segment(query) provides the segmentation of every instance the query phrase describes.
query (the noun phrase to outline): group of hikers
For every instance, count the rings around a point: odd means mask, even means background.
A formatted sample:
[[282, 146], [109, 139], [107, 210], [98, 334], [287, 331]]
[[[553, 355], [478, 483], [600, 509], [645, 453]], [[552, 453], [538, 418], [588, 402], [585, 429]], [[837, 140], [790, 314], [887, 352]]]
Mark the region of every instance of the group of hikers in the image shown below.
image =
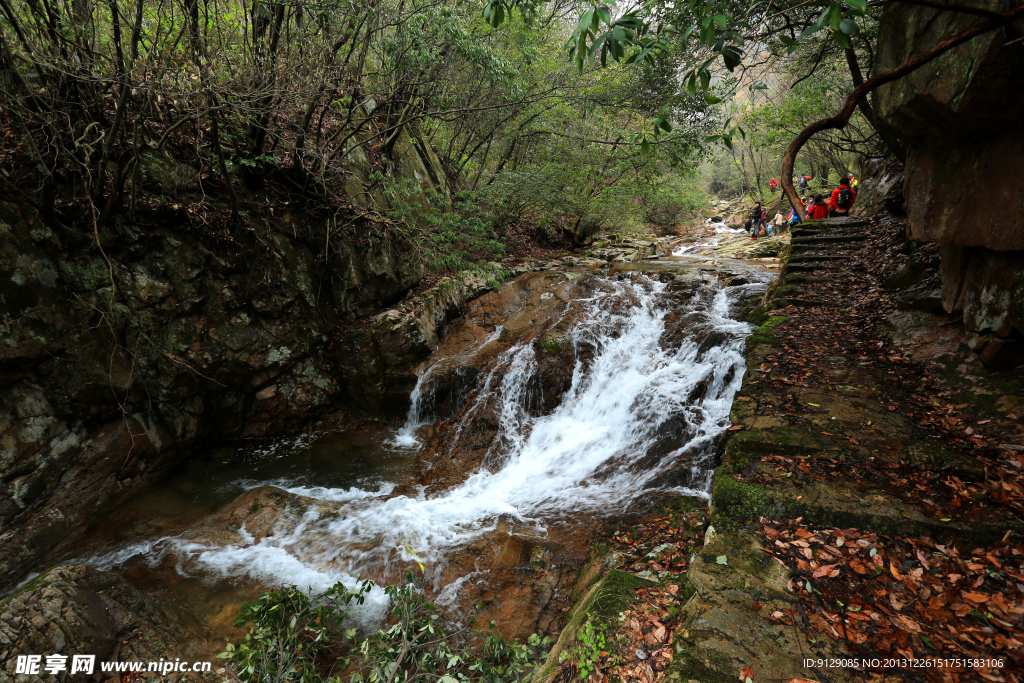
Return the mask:
[[[833, 190], [826, 201], [822, 193], [815, 194], [813, 198], [802, 197], [808, 220], [813, 220], [848, 215], [856, 200], [856, 179], [852, 176], [840, 178], [838, 187]], [[786, 217], [778, 210], [769, 224], [766, 211], [761, 202], [757, 202], [745, 226], [753, 240], [781, 232], [785, 224], [796, 225], [801, 219], [794, 209]], [[809, 181], [809, 176], [803, 178]], [[772, 182], [778, 182], [773, 178]]]
[[[810, 190], [814, 176], [805, 174], [806, 175], [792, 176], [792, 181], [794, 185], [801, 190], [806, 191]], [[779, 189], [780, 183], [778, 179], [773, 177], [769, 183], [769, 191], [772, 193]], [[859, 181], [851, 172], [847, 178], [851, 188], [856, 188]]]

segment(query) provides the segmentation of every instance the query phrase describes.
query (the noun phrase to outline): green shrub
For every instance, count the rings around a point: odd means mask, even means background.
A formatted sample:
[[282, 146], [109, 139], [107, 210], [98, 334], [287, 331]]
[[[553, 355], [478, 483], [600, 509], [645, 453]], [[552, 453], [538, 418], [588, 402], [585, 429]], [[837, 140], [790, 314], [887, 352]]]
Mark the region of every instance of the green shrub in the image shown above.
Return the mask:
[[352, 602], [363, 603], [364, 595], [374, 587], [371, 581], [363, 582], [355, 592], [339, 584], [314, 599], [295, 587], [274, 590], [243, 606], [238, 622], [253, 624], [241, 645], [229, 644], [220, 657], [228, 659], [232, 669], [244, 683], [334, 683], [341, 672], [353, 668], [349, 683], [502, 683], [527, 680], [541, 662], [550, 642], [534, 634], [524, 643], [511, 642], [496, 633], [493, 622], [486, 631], [476, 629], [475, 619], [460, 627], [447, 624], [410, 574], [408, 584], [383, 588], [390, 601], [389, 619], [360, 641], [355, 630], [341, 627], [350, 615], [348, 607]]
[[[335, 585], [315, 601], [295, 586], [279, 589], [262, 595], [256, 600], [242, 606], [236, 625], [253, 624], [243, 642], [237, 645], [229, 643], [219, 657], [229, 660], [229, 664], [241, 680], [256, 683], [319, 683], [332, 678], [321, 673], [321, 659], [330, 646], [355, 633], [343, 630], [343, 622], [349, 617], [348, 606], [351, 602], [363, 603], [363, 594], [373, 585], [366, 581], [359, 591], [352, 591], [340, 584]], [[337, 659], [332, 669], [343, 670], [348, 664], [348, 659]]]

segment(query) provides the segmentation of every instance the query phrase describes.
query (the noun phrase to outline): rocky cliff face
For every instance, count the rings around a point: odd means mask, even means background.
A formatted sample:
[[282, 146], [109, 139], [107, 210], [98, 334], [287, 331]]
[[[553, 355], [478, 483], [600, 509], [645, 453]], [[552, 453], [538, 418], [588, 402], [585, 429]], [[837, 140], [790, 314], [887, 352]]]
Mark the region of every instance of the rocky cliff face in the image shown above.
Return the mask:
[[[909, 232], [912, 239], [937, 243], [943, 246], [942, 269], [943, 303], [948, 313], [962, 312], [974, 347], [988, 363], [1009, 364], [1024, 348], [1024, 211], [1020, 208], [1024, 189], [1024, 136], [1019, 125], [1024, 118], [1024, 43], [1011, 38], [1020, 35], [1020, 22], [1014, 27], [986, 34], [948, 52], [904, 78], [879, 89], [874, 107], [908, 143], [905, 186]], [[886, 7], [880, 26], [875, 73], [889, 70], [981, 20], [977, 15], [940, 11], [921, 6], [897, 3]], [[1007, 0], [994, 0], [983, 4], [988, 10], [1005, 11], [1014, 5]]]
[[[455, 295], [430, 294], [409, 301], [408, 325], [398, 330], [383, 326], [356, 335], [368, 345], [358, 357], [341, 354], [353, 327], [349, 322], [406, 298], [423, 277], [424, 263], [418, 246], [406, 231], [323, 231], [329, 217], [285, 205], [233, 229], [213, 229], [189, 209], [187, 196], [172, 210], [152, 211], [139, 220], [98, 229], [102, 251], [94, 245], [74, 249], [26, 206], [0, 201], [0, 578], [0, 587], [17, 582], [40, 558], [69, 547], [91, 521], [199, 447], [221, 439], [275, 434], [339, 420], [342, 407], [370, 397], [369, 409], [384, 411], [391, 364], [403, 363], [405, 370], [437, 344], [437, 329], [477, 287], [458, 284]], [[435, 191], [448, 192], [435, 158], [411, 137], [402, 136], [394, 173]], [[168, 158], [156, 157], [146, 165], [148, 181], [170, 195], [188, 193], [190, 171]], [[366, 201], [367, 162], [353, 161], [352, 202]], [[364, 374], [375, 377], [377, 385], [363, 388]]]

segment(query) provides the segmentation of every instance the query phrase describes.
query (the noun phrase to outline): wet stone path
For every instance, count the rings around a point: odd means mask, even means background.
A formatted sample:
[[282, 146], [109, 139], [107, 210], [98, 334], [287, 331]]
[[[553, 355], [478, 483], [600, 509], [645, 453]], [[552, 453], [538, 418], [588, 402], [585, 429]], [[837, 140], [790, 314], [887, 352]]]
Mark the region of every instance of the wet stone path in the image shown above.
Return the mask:
[[[755, 678], [804, 676], [817, 680], [872, 679], [895, 676], [905, 680], [1018, 680], [1024, 609], [1024, 503], [1020, 384], [1011, 377], [984, 369], [967, 346], [961, 323], [935, 309], [936, 294], [925, 285], [917, 298], [886, 289], [886, 280], [905, 260], [899, 222], [852, 218], [811, 222], [795, 229], [780, 278], [749, 318], [760, 326], [748, 340], [747, 374], [733, 404], [731, 436], [712, 487], [712, 554], [736, 565], [771, 555], [784, 576], [752, 578], [761, 589], [784, 587], [774, 598], [740, 600], [740, 608], [775, 638], [775, 653], [758, 661], [742, 634], [715, 639], [695, 637], [693, 655], [718, 669], [751, 665]], [[802, 666], [803, 660], [839, 651], [847, 657], [919, 660], [930, 664], [834, 669]]]

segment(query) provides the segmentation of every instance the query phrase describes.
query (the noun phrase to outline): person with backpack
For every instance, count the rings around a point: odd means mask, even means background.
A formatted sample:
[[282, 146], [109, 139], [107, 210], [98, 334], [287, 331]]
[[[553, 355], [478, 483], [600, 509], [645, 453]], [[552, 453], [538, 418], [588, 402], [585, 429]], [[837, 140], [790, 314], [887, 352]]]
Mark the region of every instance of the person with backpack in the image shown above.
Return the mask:
[[807, 205], [808, 220], [817, 220], [826, 218], [830, 216], [830, 209], [829, 204], [825, 202], [822, 194], [818, 193], [815, 196], [813, 201]]
[[828, 215], [831, 217], [842, 216], [848, 216], [850, 211], [856, 200], [856, 192], [850, 185], [850, 181], [848, 177], [842, 177], [838, 186], [832, 193], [828, 203], [831, 208]]
[[805, 175], [800, 177], [799, 182], [799, 187], [802, 189], [807, 189], [808, 185], [809, 177]]
[[764, 225], [766, 214], [759, 201], [757, 202], [750, 215], [748, 223], [750, 227], [751, 237], [756, 240]]
[[770, 182], [769, 185], [770, 192], [774, 193], [776, 190], [779, 184], [777, 179], [773, 177]]

